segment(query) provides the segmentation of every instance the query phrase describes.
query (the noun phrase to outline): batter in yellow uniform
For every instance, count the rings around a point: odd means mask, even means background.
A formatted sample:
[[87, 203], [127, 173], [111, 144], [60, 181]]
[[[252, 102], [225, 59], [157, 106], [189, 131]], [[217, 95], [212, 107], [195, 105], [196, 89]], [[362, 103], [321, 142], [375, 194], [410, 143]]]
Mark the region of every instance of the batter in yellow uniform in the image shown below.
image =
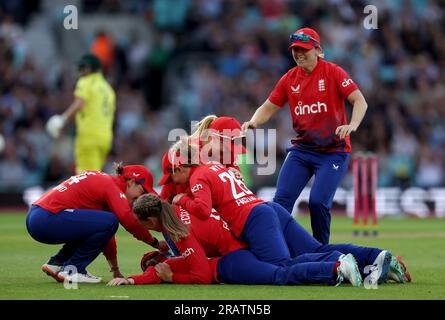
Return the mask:
[[75, 99], [68, 109], [61, 115], [55, 115], [50, 118], [46, 126], [48, 132], [55, 138], [59, 136], [62, 128], [66, 122], [75, 116], [76, 128], [75, 151], [74, 153], [76, 166], [76, 173], [80, 173], [86, 170], [102, 170], [109, 152], [111, 148], [113, 135], [113, 125], [115, 110], [115, 93], [113, 89], [105, 79], [101, 71], [100, 62], [98, 58], [92, 54], [88, 54], [83, 56], [79, 62], [79, 69], [80, 77], [76, 85], [74, 93]]

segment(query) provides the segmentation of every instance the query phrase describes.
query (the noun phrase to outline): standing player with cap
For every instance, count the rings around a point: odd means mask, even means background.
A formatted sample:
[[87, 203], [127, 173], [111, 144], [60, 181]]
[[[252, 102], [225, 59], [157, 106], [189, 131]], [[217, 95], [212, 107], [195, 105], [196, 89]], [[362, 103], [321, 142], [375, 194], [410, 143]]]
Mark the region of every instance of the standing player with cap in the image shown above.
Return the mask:
[[[101, 279], [92, 275], [86, 271], [86, 267], [103, 251], [110, 265], [114, 277], [122, 276], [118, 267], [116, 244], [114, 236], [120, 223], [136, 238], [164, 252], [168, 251], [168, 247], [165, 241], [159, 241], [155, 238], [139, 223], [130, 206], [141, 195], [145, 193], [154, 193], [152, 174], [144, 166], [136, 165], [123, 166], [120, 164], [116, 166], [117, 177], [96, 171], [87, 171], [82, 174], [72, 177], [46, 193], [33, 203], [26, 220], [27, 231], [38, 242], [49, 244], [64, 244], [61, 250], [41, 267], [43, 271], [58, 281], [70, 280], [80, 283], [99, 283]], [[63, 270], [68, 266], [74, 266], [78, 273], [70, 274], [69, 270]]]
[[55, 115], [50, 118], [46, 124], [46, 128], [49, 134], [54, 138], [58, 138], [64, 125], [74, 117], [76, 122], [75, 157], [76, 173], [78, 174], [88, 170], [102, 170], [108, 154], [111, 149], [113, 134], [113, 125], [115, 110], [115, 93], [113, 89], [104, 77], [101, 71], [101, 64], [99, 59], [93, 54], [86, 54], [80, 60], [78, 65], [80, 77], [76, 85], [74, 96], [74, 100], [67, 110], [61, 115]]
[[[345, 71], [339, 66], [324, 60], [319, 35], [312, 28], [302, 28], [291, 35], [289, 48], [297, 66], [289, 70], [278, 82], [266, 101], [256, 111], [250, 120], [242, 125], [243, 130], [253, 129], [266, 122], [288, 102], [290, 107], [294, 129], [298, 136], [291, 141], [293, 146], [288, 149], [288, 154], [279, 174], [274, 200], [291, 212], [296, 200], [312, 176], [316, 176], [310, 193], [309, 206], [311, 217], [311, 224], [314, 237], [323, 244], [329, 243], [330, 229], [330, 210], [335, 192], [347, 170], [351, 151], [350, 134], [357, 130], [366, 112], [367, 104], [361, 92]], [[346, 98], [353, 106], [351, 121], [347, 124], [344, 102]]]

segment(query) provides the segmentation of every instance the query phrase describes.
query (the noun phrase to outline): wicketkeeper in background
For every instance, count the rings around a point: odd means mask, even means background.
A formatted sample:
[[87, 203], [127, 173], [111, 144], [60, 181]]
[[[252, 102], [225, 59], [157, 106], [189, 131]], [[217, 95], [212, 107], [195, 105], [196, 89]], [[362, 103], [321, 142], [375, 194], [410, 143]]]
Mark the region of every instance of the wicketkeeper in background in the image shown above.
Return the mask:
[[76, 122], [75, 155], [76, 174], [78, 174], [87, 170], [102, 170], [108, 154], [111, 149], [113, 134], [113, 125], [115, 110], [115, 93], [113, 89], [104, 77], [101, 71], [101, 61], [94, 55], [89, 53], [84, 55], [79, 61], [78, 65], [80, 77], [77, 82], [74, 94], [74, 101], [62, 115], [54, 115], [47, 121], [46, 128], [49, 134], [54, 138], [58, 138], [64, 125], [74, 117]]

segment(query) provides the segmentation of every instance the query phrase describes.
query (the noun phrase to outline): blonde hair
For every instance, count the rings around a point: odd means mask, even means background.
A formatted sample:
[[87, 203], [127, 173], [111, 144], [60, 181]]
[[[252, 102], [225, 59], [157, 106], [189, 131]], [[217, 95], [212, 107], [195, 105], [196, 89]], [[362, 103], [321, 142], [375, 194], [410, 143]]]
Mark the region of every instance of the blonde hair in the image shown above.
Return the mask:
[[191, 138], [197, 139], [195, 138], [200, 138], [202, 134], [204, 131], [209, 129], [214, 120], [216, 120], [218, 117], [215, 115], [209, 115], [205, 117], [202, 120], [197, 123], [195, 132], [191, 135]]
[[187, 228], [176, 215], [174, 208], [168, 203], [160, 199], [157, 195], [151, 194], [144, 194], [135, 201], [133, 205], [133, 211], [140, 221], [146, 221], [148, 218], [153, 217], [158, 218], [161, 222], [163, 228], [174, 242], [178, 241], [186, 237], [189, 233]]
[[324, 60], [325, 56], [325, 55], [322, 48], [320, 47], [322, 46], [318, 47], [320, 51], [321, 52], [316, 55], [320, 58], [323, 58]]

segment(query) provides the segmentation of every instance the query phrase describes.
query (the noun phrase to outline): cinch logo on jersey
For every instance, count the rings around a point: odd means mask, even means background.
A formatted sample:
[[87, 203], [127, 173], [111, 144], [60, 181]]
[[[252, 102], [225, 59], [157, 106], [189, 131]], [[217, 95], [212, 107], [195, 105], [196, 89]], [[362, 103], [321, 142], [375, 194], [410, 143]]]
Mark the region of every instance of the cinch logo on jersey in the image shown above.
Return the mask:
[[352, 79], [346, 79], [346, 77], [342, 83], [342, 87], [346, 87], [350, 85], [352, 83], [353, 83]]
[[203, 189], [203, 186], [201, 184], [197, 184], [191, 188], [192, 193], [194, 193], [198, 191], [199, 190]]
[[296, 115], [297, 116], [309, 114], [321, 113], [322, 112], [327, 112], [327, 105], [318, 101], [316, 103], [309, 105], [303, 105], [301, 101], [299, 101], [297, 106], [295, 107], [294, 111]]
[[193, 253], [194, 253], [194, 249], [192, 248], [187, 248], [182, 255], [184, 257], [186, 257]]
[[181, 208], [180, 209], [180, 217], [181, 221], [185, 224], [191, 224], [190, 214], [185, 210]]

